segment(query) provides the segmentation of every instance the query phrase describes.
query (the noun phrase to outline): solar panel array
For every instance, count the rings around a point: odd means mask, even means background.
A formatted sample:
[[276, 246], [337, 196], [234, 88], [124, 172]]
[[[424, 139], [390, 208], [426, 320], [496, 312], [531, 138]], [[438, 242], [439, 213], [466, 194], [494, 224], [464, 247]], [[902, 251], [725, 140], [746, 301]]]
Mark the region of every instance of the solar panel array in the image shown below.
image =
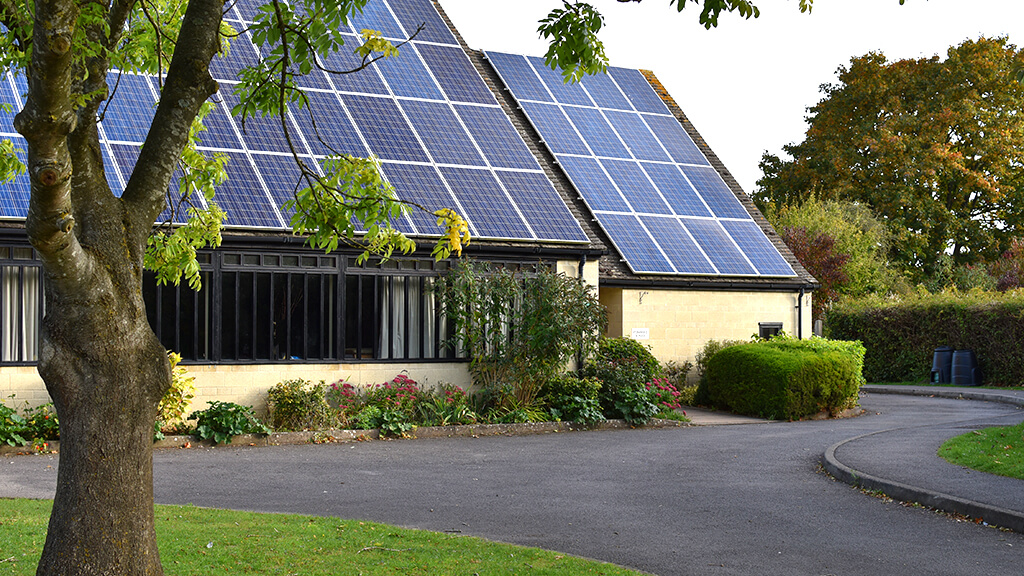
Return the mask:
[[[365, 28], [377, 30], [397, 44], [425, 25], [415, 39], [401, 48], [399, 57], [383, 60], [360, 73], [337, 75], [316, 70], [297, 81], [309, 96], [315, 116], [312, 120], [307, 109], [288, 114], [286, 120], [304, 159], [313, 162], [329, 152], [315, 135], [319, 134], [335, 151], [363, 157], [373, 154], [381, 160], [383, 174], [402, 198], [433, 209], [451, 207], [465, 217], [475, 238], [587, 242], [587, 237], [563, 201], [430, 0], [371, 0], [346, 32], [346, 46], [325, 59], [325, 68], [348, 71], [361, 63], [351, 51], [360, 44], [357, 33]], [[278, 119], [249, 118], [243, 126], [230, 112], [238, 99], [231, 93], [239, 68], [259, 62], [262, 54], [248, 33], [241, 33], [225, 56], [214, 59], [210, 70], [221, 86], [213, 112], [206, 119], [201, 150], [227, 154], [229, 179], [217, 190], [216, 201], [228, 212], [228, 226], [285, 230], [291, 217], [279, 208], [292, 195], [299, 177]], [[100, 125], [107, 179], [118, 195], [130, 176], [152, 118], [159, 93], [154, 77], [114, 74], [109, 82], [118, 86]], [[0, 217], [24, 218], [27, 212], [28, 180], [23, 175], [13, 183], [0, 184]], [[416, 210], [395, 225], [405, 233], [435, 235], [439, 232], [431, 214]], [[24, 79], [10, 75], [0, 79], [0, 100], [19, 110], [23, 105]], [[241, 32], [262, 0], [239, 0], [226, 12], [225, 19]], [[11, 138], [23, 150], [26, 142], [12, 129], [12, 114], [0, 111], [0, 137]]]
[[637, 273], [795, 277], [791, 268], [676, 119], [639, 70], [610, 67], [607, 75], [588, 76], [579, 84], [565, 85], [559, 72], [549, 69], [540, 58], [491, 52], [486, 55], [631, 270]]

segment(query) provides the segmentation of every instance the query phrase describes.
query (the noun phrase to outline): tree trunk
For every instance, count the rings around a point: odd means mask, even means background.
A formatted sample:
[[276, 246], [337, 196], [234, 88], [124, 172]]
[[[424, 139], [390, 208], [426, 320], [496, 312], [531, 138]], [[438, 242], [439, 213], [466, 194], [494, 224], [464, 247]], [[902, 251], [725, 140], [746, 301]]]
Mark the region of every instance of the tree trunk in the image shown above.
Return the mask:
[[[82, 34], [114, 50], [133, 1], [113, 0], [104, 20], [79, 17], [80, 2], [73, 0], [37, 0], [26, 104], [13, 123], [28, 142], [27, 166], [32, 188], [25, 230], [41, 259], [46, 291], [38, 370], [54, 403], [60, 423], [61, 451], [57, 490], [42, 556], [36, 573], [41, 576], [147, 576], [163, 574], [155, 539], [152, 483], [152, 445], [157, 406], [171, 379], [168, 356], [149, 326], [142, 296], [143, 252], [154, 221], [164, 207], [164, 197], [198, 109], [217, 88], [207, 67], [216, 50], [224, 0], [190, 1], [182, 22], [181, 37], [189, 40], [177, 45], [150, 132], [132, 177], [120, 198], [113, 196], [106, 182], [96, 120], [99, 107], [108, 92], [105, 78], [109, 63], [102, 56], [76, 60], [76, 24], [87, 25]], [[74, 103], [79, 94], [95, 95], [83, 105]]]
[[[161, 575], [162, 571], [155, 539], [152, 485], [152, 446], [157, 403], [171, 380], [166, 353], [149, 330], [144, 313], [131, 319], [124, 309], [93, 308], [80, 315], [94, 318], [69, 318], [64, 307], [60, 316], [49, 314], [45, 322], [40, 369], [57, 410], [61, 431], [61, 451], [56, 495], [38, 575], [106, 574]], [[82, 330], [97, 316], [123, 334], [108, 340], [103, 331]], [[47, 297], [48, 311], [54, 298]]]
[[152, 486], [152, 444], [158, 403], [170, 383], [170, 369], [166, 353], [149, 326], [141, 293], [141, 267], [126, 253], [117, 258], [114, 246], [125, 244], [123, 240], [101, 250], [85, 248], [84, 252], [95, 257], [100, 265], [89, 267], [95, 275], [84, 285], [70, 286], [65, 279], [47, 273], [46, 308], [38, 369], [54, 402], [60, 423], [61, 451], [56, 494], [47, 537], [37, 575], [162, 575], [155, 537]]

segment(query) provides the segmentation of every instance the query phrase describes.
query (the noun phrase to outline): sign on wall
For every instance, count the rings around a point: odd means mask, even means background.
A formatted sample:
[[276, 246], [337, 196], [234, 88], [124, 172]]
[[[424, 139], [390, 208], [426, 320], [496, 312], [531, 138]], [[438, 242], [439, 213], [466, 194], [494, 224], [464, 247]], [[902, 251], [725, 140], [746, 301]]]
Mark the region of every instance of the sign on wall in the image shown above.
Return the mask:
[[632, 328], [631, 333], [631, 338], [635, 340], [646, 340], [650, 338], [650, 332], [649, 328]]

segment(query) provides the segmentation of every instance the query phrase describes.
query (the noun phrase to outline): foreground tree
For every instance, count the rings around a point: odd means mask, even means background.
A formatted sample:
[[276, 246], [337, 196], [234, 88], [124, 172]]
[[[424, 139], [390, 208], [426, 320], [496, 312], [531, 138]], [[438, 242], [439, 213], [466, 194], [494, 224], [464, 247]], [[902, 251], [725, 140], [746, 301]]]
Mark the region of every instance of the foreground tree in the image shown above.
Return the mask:
[[[27, 139], [27, 169], [31, 190], [26, 232], [41, 258], [46, 289], [39, 368], [60, 418], [62, 449], [55, 501], [38, 574], [162, 575], [155, 538], [152, 487], [152, 435], [157, 406], [171, 379], [167, 355], [148, 325], [141, 289], [144, 264], [156, 269], [161, 280], [176, 281], [183, 273], [196, 283], [195, 248], [207, 242], [217, 243], [222, 215], [212, 203], [207, 210], [187, 208], [195, 192], [211, 198], [214, 186], [223, 179], [222, 162], [196, 154], [194, 146], [204, 102], [219, 89], [208, 70], [212, 59], [234, 32], [223, 25], [224, 0], [0, 0], [0, 68], [23, 72], [29, 85], [25, 107], [16, 115], [15, 128]], [[382, 253], [416, 247], [387, 224], [404, 206], [370, 162], [336, 155], [325, 160], [326, 177], [306, 166], [294, 200], [296, 231], [309, 233], [314, 245], [330, 249], [348, 241]], [[279, 114], [288, 106], [302, 108], [306, 103], [292, 78], [318, 65], [315, 53], [342, 49], [338, 29], [368, 0], [307, 0], [303, 11], [276, 0], [266, 3], [252, 34], [273, 50], [262, 66], [243, 72], [238, 115]], [[97, 124], [116, 86], [107, 85], [109, 69], [144, 72], [162, 77], [160, 101], [134, 171], [120, 197], [113, 195], [106, 181]], [[555, 18], [545, 24], [553, 43], [571, 47], [549, 62], [590, 72], [605, 66], [592, 34], [601, 17], [590, 6], [565, 3], [564, 12], [590, 15], [580, 20]], [[191, 225], [153, 235], [154, 223], [167, 205], [168, 190], [178, 167], [185, 171], [173, 206], [191, 214]], [[720, 12], [737, 10], [749, 17], [757, 12], [748, 0], [690, 0], [704, 7], [700, 20], [714, 26]], [[443, 210], [438, 215], [444, 230], [437, 253], [456, 250], [466, 239], [459, 215]], [[365, 64], [392, 53], [392, 45], [369, 33], [359, 49]], [[0, 176], [7, 177], [18, 167], [10, 142], [0, 146]], [[355, 239], [353, 217], [375, 233]]]
[[945, 59], [937, 57], [889, 62], [877, 52], [852, 60], [849, 67], [840, 69], [839, 84], [824, 86], [825, 98], [810, 110], [809, 127], [804, 142], [783, 147], [791, 161], [766, 154], [761, 163], [764, 174], [754, 195], [760, 202], [796, 206], [812, 195], [825, 199], [840, 199], [864, 204], [888, 224], [894, 236], [891, 258], [924, 276], [934, 272], [941, 254], [948, 251], [957, 264], [991, 259], [1007, 248], [1024, 223], [1024, 119], [1019, 112], [1024, 104], [1024, 84], [1015, 81], [1014, 72], [1024, 64], [1024, 54], [1004, 39], [981, 38], [950, 49]]

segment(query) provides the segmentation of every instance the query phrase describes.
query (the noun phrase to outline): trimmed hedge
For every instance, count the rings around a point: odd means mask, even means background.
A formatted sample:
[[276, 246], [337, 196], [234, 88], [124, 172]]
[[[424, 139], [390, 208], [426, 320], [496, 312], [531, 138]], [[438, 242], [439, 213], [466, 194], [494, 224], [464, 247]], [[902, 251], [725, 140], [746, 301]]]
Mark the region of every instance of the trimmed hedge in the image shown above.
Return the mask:
[[928, 379], [935, 349], [941, 346], [974, 350], [987, 385], [1004, 386], [1020, 386], [1024, 380], [1024, 290], [1006, 294], [978, 292], [965, 294], [951, 293], [924, 295], [900, 302], [867, 299], [840, 304], [828, 313], [826, 325], [829, 337], [847, 340], [857, 339], [863, 342], [866, 348], [864, 375], [871, 382], [924, 381]]
[[713, 406], [740, 414], [777, 419], [794, 420], [824, 411], [834, 414], [856, 404], [858, 390], [863, 382], [862, 372], [864, 349], [858, 342], [839, 342], [820, 339], [805, 340], [779, 340], [738, 345], [722, 349], [708, 360], [706, 377], [701, 385], [706, 390], [702, 396]]

